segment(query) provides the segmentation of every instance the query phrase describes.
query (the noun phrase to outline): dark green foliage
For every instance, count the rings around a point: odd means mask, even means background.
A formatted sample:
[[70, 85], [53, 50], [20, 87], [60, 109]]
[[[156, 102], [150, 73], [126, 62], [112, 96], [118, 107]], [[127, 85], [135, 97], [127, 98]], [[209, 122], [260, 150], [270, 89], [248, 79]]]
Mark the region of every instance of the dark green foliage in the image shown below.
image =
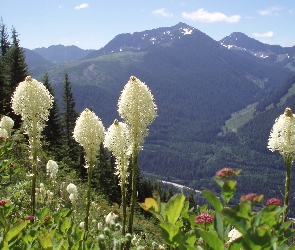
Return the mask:
[[68, 160], [74, 164], [76, 169], [81, 169], [81, 163], [80, 165], [81, 155], [82, 149], [74, 139], [72, 135], [75, 127], [75, 123], [78, 117], [78, 114], [75, 108], [75, 102], [72, 91], [68, 73], [64, 72], [64, 77], [62, 97], [61, 104], [61, 120], [63, 137], [64, 141], [63, 146], [64, 147], [63, 152], [67, 154]]
[[62, 158], [62, 155], [59, 155], [62, 144], [62, 139], [61, 141], [62, 135], [61, 118], [57, 104], [57, 100], [56, 100], [53, 88], [52, 88], [48, 73], [44, 74], [43, 82], [45, 86], [49, 91], [54, 98], [53, 106], [50, 111], [50, 112], [46, 126], [43, 131], [44, 138], [46, 142], [46, 143], [43, 148], [44, 148], [56, 155], [59, 160]]
[[[8, 82], [7, 95], [9, 98], [10, 101], [10, 97], [19, 83], [25, 80], [25, 77], [29, 75], [28, 67], [25, 61], [25, 55], [24, 51], [20, 46], [19, 40], [18, 38], [18, 34], [14, 27], [12, 29], [12, 33], [11, 38], [12, 40], [11, 45], [9, 49], [6, 54], [7, 58], [7, 65], [8, 79], [7, 77]], [[14, 127], [19, 129], [21, 121], [20, 116], [15, 115], [11, 109], [10, 105], [8, 105], [4, 110], [4, 112], [10, 116], [14, 121]]]
[[103, 144], [101, 144], [99, 152], [97, 165], [94, 167], [92, 176], [93, 176], [92, 180], [92, 184], [93, 188], [95, 188], [96, 191], [105, 195], [109, 201], [114, 202], [118, 204], [121, 204], [121, 193], [120, 189], [118, 176], [114, 174], [115, 168], [115, 163], [114, 159], [110, 153], [103, 146]]

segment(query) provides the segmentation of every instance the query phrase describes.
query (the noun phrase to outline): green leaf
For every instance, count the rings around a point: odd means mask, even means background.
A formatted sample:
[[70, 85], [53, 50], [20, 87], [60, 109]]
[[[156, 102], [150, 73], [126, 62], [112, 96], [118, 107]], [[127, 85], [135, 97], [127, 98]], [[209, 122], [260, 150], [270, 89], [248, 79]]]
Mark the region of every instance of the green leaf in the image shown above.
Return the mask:
[[225, 208], [222, 212], [222, 214], [237, 230], [243, 234], [244, 234], [246, 230], [248, 230], [250, 226], [248, 221], [245, 218], [238, 216], [237, 212], [231, 209], [227, 208]]
[[4, 240], [8, 242], [10, 241], [20, 233], [26, 226], [29, 222], [28, 220], [24, 220], [26, 221], [21, 221], [17, 223], [14, 224], [9, 230], [6, 235], [6, 237], [4, 237]]
[[223, 219], [220, 213], [218, 212], [216, 212], [214, 218], [214, 227], [218, 234], [219, 238], [223, 240], [224, 236], [224, 224]]
[[50, 213], [50, 209], [47, 207], [45, 207], [42, 211], [39, 217], [40, 221], [43, 221], [46, 216]]
[[181, 232], [178, 230], [180, 229], [175, 226], [167, 222], [162, 222], [161, 221], [160, 226], [162, 233], [163, 237], [167, 244], [173, 247], [177, 247], [179, 243], [176, 242], [175, 239], [178, 233]]
[[195, 230], [191, 230], [185, 234], [184, 240], [188, 245], [193, 246], [194, 246], [195, 243], [197, 239], [197, 236]]
[[221, 212], [223, 208], [223, 206], [219, 198], [214, 194], [211, 191], [207, 190], [203, 190], [202, 193], [211, 205], [212, 205], [216, 212]]
[[177, 194], [170, 198], [170, 199], [167, 203], [165, 210], [165, 221], [166, 221], [172, 224], [175, 224], [178, 219], [179, 218], [184, 204], [185, 198], [186, 197], [182, 194]]
[[188, 218], [188, 213], [187, 213], [189, 209], [189, 201], [185, 201], [184, 204], [183, 208], [181, 212], [181, 216], [187, 218]]
[[237, 215], [244, 218], [249, 219], [253, 217], [252, 213], [252, 209], [251, 202], [250, 201], [244, 202], [243, 202], [238, 206], [234, 208], [238, 208]]
[[51, 238], [50, 234], [45, 234], [47, 235], [41, 235], [38, 239], [39, 242], [43, 249], [52, 249], [53, 247], [52, 239]]
[[212, 249], [217, 250], [223, 250], [224, 248], [223, 240], [222, 242], [213, 232], [201, 231], [199, 232], [202, 238]]
[[62, 221], [60, 226], [59, 229], [61, 232], [66, 233], [69, 228], [71, 227], [71, 222], [70, 218], [66, 217], [65, 217], [63, 221]]
[[234, 195], [236, 190], [236, 186], [237, 182], [233, 180], [227, 180], [224, 184], [222, 188], [222, 197], [227, 205], [230, 200]]

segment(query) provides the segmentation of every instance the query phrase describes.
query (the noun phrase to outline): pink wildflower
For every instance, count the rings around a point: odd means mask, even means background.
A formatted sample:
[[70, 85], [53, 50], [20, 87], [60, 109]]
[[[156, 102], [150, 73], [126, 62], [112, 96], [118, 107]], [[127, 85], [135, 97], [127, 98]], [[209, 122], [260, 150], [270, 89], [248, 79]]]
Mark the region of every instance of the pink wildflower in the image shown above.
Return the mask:
[[239, 199], [243, 202], [247, 201], [248, 200], [252, 202], [258, 202], [259, 197], [260, 196], [255, 193], [249, 193], [249, 194], [241, 196], [241, 199]]
[[227, 179], [227, 178], [231, 178], [236, 176], [236, 172], [231, 168], [224, 168], [220, 170], [216, 172], [216, 173], [215, 177]]
[[34, 222], [34, 216], [29, 215], [25, 217], [25, 220], [31, 220], [29, 221]]
[[282, 206], [282, 201], [280, 199], [274, 198], [270, 198], [272, 199], [267, 200], [266, 204], [267, 206], [270, 205]]
[[8, 201], [6, 200], [0, 200], [0, 206], [4, 206]]
[[206, 223], [209, 224], [213, 222], [213, 216], [210, 215], [206, 213], [196, 216], [195, 222], [198, 224]]
[[49, 216], [45, 216], [44, 219], [44, 221], [47, 221], [51, 219], [53, 217]]

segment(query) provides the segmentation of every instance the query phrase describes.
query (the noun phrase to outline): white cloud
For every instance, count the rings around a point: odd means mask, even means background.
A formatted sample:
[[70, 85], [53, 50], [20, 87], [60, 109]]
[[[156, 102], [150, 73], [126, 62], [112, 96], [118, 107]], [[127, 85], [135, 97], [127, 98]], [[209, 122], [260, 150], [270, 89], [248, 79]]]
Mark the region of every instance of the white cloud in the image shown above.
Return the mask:
[[256, 32], [252, 34], [254, 37], [263, 38], [270, 38], [274, 37], [274, 32], [272, 31], [267, 31], [269, 32], [262, 33], [258, 33]]
[[89, 7], [89, 4], [87, 3], [84, 3], [80, 4], [80, 5], [75, 7], [76, 11], [77, 10], [83, 9]]
[[163, 17], [168, 18], [173, 17], [173, 14], [170, 13], [166, 10], [168, 9], [162, 8], [158, 9], [157, 9], [153, 11], [152, 10], [152, 15], [154, 15], [158, 17]]
[[192, 21], [198, 21], [211, 23], [218, 22], [222, 22], [235, 23], [240, 21], [241, 16], [237, 15], [227, 16], [224, 14], [220, 12], [211, 12], [213, 13], [208, 12], [202, 8], [201, 8], [196, 11], [190, 13], [184, 12], [182, 13], [182, 17], [186, 19], [188, 19]]
[[282, 10], [282, 7], [278, 6], [275, 6], [271, 7], [267, 9], [258, 11], [259, 14], [264, 16], [267, 15], [278, 15], [278, 11]]

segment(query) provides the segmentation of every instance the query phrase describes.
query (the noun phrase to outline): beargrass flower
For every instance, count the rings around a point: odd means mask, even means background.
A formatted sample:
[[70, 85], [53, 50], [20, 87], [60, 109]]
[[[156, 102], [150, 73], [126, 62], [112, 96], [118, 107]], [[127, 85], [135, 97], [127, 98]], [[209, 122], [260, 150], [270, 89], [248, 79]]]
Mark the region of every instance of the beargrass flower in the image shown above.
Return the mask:
[[280, 154], [284, 156], [284, 157], [290, 154], [293, 162], [295, 158], [295, 117], [290, 108], [286, 108], [284, 114], [281, 115], [276, 119], [271, 131], [270, 136], [268, 142], [268, 148], [272, 151], [278, 150]]
[[58, 166], [56, 162], [52, 160], [49, 160], [46, 166], [47, 173], [48, 173], [51, 179], [55, 179], [58, 171]]
[[113, 124], [109, 127], [105, 136], [104, 144], [112, 153], [115, 157], [116, 161], [116, 170], [115, 174], [119, 176], [120, 182], [120, 186], [123, 183], [127, 184], [128, 172], [129, 159], [132, 152], [132, 144], [130, 135], [129, 130], [126, 124], [122, 122], [118, 122], [118, 120], [115, 120]]
[[27, 76], [24, 81], [19, 83], [14, 92], [11, 99], [11, 106], [15, 114], [21, 115], [21, 119], [23, 120], [23, 126], [25, 131], [29, 137], [30, 143], [32, 143], [32, 137], [36, 136], [39, 142], [41, 135], [41, 133], [45, 127], [45, 123], [48, 119], [49, 113], [53, 103], [53, 97], [44, 85], [31, 77], [32, 76]]
[[71, 183], [67, 186], [67, 190], [70, 195], [69, 194], [69, 198], [72, 203], [72, 204], [76, 204], [75, 203], [78, 198], [78, 191], [76, 186], [72, 183]]
[[118, 217], [118, 215], [111, 211], [106, 217], [105, 220], [106, 224], [112, 224]]
[[11, 131], [14, 125], [14, 121], [9, 117], [7, 116], [3, 116], [0, 121], [0, 128], [5, 129], [7, 132], [9, 137], [11, 135]]
[[202, 213], [204, 214], [197, 215], [195, 220], [196, 224], [200, 224], [204, 223], [209, 224], [213, 222], [213, 216], [210, 215], [206, 213]]
[[98, 150], [104, 138], [104, 129], [103, 125], [101, 121], [95, 114], [95, 113], [86, 108], [80, 115], [77, 119], [73, 134], [74, 139], [83, 147], [86, 154], [86, 159], [87, 163], [92, 163], [96, 161], [96, 157], [98, 153]]
[[157, 113], [157, 107], [154, 100], [153, 96], [146, 84], [142, 82], [134, 76], [131, 76], [130, 79], [125, 86], [119, 98], [118, 105], [118, 111], [120, 115], [126, 122], [130, 128], [134, 145], [139, 151], [146, 135], [147, 137], [148, 131], [147, 126], [150, 125], [155, 118]]
[[282, 206], [282, 201], [280, 199], [276, 198], [270, 198], [272, 199], [268, 199], [266, 203], [266, 206], [271, 205]]

